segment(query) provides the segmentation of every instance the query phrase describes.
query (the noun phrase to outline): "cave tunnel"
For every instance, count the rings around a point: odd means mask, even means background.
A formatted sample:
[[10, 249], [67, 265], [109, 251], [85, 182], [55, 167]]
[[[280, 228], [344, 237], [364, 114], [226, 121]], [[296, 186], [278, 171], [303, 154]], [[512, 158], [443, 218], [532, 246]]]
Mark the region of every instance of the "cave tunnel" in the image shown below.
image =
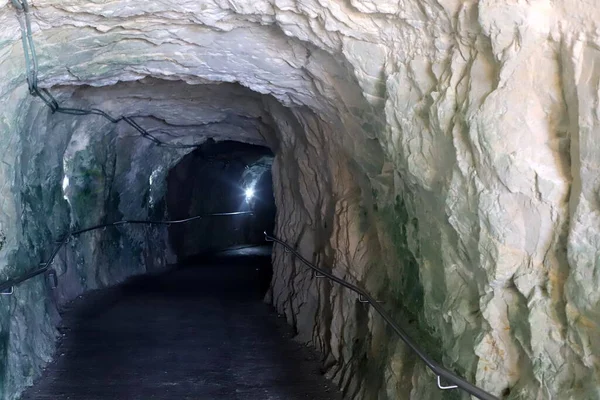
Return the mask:
[[568, 0], [541, 2], [394, 0], [147, 0], [8, 0], [0, 2], [0, 391], [0, 400], [133, 398], [424, 400], [428, 399], [600, 399], [600, 211], [598, 86], [598, 7], [581, 7]]
[[[204, 143], [196, 150], [188, 154], [168, 172], [166, 193], [167, 211], [170, 219], [180, 220], [200, 215], [208, 216], [191, 223], [168, 226], [168, 232], [170, 245], [179, 261], [208, 252], [213, 252], [238, 246], [266, 245], [263, 232], [273, 232], [276, 208], [273, 194], [271, 169], [273, 158], [272, 152], [265, 147], [230, 141], [216, 142], [211, 140]], [[220, 217], [219, 213], [246, 212], [252, 213], [229, 216], [225, 215]]]

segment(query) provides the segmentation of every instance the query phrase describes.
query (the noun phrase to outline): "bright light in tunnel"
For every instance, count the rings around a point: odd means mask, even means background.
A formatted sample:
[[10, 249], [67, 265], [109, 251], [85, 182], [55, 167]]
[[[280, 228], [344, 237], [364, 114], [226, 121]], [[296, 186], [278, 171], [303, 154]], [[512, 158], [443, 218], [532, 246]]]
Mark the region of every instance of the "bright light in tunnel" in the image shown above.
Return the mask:
[[63, 179], [62, 190], [63, 188], [63, 199], [65, 199], [69, 204], [70, 206], [71, 202], [69, 200], [69, 196], [67, 196], [67, 189], [69, 186], [69, 177], [65, 175], [65, 176]]
[[63, 198], [68, 202], [69, 200], [66, 191], [69, 185], [69, 180], [68, 176], [65, 175], [63, 179], [62, 184]]
[[252, 199], [254, 196], [255, 192], [253, 188], [247, 188], [245, 191], [246, 200], [248, 201]]

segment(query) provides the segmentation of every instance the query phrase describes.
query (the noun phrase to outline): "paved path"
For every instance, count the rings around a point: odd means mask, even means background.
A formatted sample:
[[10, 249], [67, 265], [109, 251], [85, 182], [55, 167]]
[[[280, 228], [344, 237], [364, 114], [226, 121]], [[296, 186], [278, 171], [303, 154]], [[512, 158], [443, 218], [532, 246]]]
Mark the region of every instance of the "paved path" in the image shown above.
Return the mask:
[[158, 277], [141, 277], [119, 287], [92, 292], [73, 302], [64, 312], [62, 331], [65, 335], [59, 348], [56, 360], [50, 365], [36, 384], [23, 395], [24, 400], [90, 400], [97, 399], [116, 400], [181, 399], [274, 400], [339, 400], [342, 396], [324, 379], [319, 370], [319, 357], [293, 340], [290, 330], [261, 299], [265, 280], [268, 276], [268, 258], [249, 255], [240, 256], [234, 251], [208, 261], [203, 265], [188, 266]]

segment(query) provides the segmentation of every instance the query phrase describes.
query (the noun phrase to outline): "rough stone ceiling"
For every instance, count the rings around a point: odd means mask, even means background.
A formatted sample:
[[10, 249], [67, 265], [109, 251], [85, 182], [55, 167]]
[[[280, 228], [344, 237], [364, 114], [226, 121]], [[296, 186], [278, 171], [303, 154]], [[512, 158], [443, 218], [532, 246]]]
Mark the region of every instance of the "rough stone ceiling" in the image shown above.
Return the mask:
[[[148, 76], [172, 80], [180, 79], [190, 83], [223, 82], [237, 82], [259, 93], [271, 94], [286, 105], [307, 105], [318, 110], [333, 110], [346, 102], [349, 108], [362, 105], [362, 94], [355, 85], [348, 85], [347, 81], [354, 81], [352, 75], [331, 56], [314, 45], [286, 35], [274, 24], [257, 26], [252, 16], [246, 22], [243, 15], [211, 12], [210, 7], [196, 2], [181, 3], [178, 11], [156, 9], [157, 4], [147, 4], [148, 8], [140, 10], [140, 4], [98, 3], [90, 8], [88, 4], [41, 2], [35, 5], [33, 30], [45, 32], [36, 41], [41, 58], [40, 66], [44, 86], [89, 84], [96, 86], [113, 84], [118, 81], [136, 80]], [[16, 35], [19, 31], [14, 18], [7, 18], [7, 31]], [[233, 21], [195, 21], [197, 15], [207, 15], [209, 19], [220, 16]], [[17, 56], [10, 61], [20, 61]], [[13, 50], [20, 52], [16, 45]]]
[[[140, 81], [121, 83], [105, 87], [61, 87], [59, 98], [65, 98], [64, 104], [76, 104], [82, 107], [95, 107], [103, 110], [111, 115], [126, 115], [131, 116], [152, 135], [164, 142], [186, 144], [201, 142], [208, 138], [216, 138], [220, 140], [237, 140], [254, 144], [267, 145], [267, 138], [274, 138], [268, 115], [265, 111], [262, 101], [262, 96], [238, 85], [225, 83], [216, 85], [206, 84], [189, 85], [182, 81], [168, 81], [146, 78]], [[123, 123], [116, 127], [121, 135], [129, 135], [134, 141], [140, 134]]]

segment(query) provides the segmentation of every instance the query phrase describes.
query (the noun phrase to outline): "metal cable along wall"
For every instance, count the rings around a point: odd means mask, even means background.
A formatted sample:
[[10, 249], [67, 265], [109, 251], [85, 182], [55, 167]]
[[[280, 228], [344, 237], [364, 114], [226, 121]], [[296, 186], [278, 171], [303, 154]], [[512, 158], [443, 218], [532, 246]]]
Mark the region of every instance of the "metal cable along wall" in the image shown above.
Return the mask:
[[21, 27], [21, 32], [26, 68], [28, 85], [30, 94], [41, 99], [50, 109], [52, 113], [59, 113], [79, 116], [92, 115], [97, 115], [101, 116], [115, 124], [121, 121], [125, 122], [139, 132], [142, 137], [153, 142], [157, 146], [176, 149], [197, 148], [201, 144], [173, 144], [164, 142], [155, 137], [133, 120], [133, 116], [124, 116], [114, 117], [103, 111], [95, 108], [87, 109], [62, 107], [50, 92], [46, 89], [40, 89], [38, 86], [38, 62], [31, 30], [30, 9], [27, 0], [12, 0], [12, 4], [18, 10], [20, 15], [19, 20]]
[[[59, 113], [79, 116], [92, 115], [100, 115], [114, 124], [123, 121], [139, 132], [142, 137], [153, 142], [157, 146], [176, 149], [186, 149], [199, 147], [201, 144], [172, 144], [161, 141], [139, 125], [131, 116], [120, 116], [116, 118], [97, 108], [87, 109], [62, 107], [51, 93], [46, 89], [38, 87], [38, 62], [31, 30], [30, 8], [27, 0], [11, 0], [19, 15], [18, 19], [21, 27], [21, 35], [25, 61], [28, 86], [30, 94], [41, 99], [50, 109], [52, 113]], [[72, 237], [97, 229], [124, 224], [173, 224], [187, 222], [207, 216], [220, 216], [249, 214], [253, 212], [231, 212], [229, 213], [215, 213], [189, 218], [184, 220], [164, 221], [140, 220], [123, 220], [111, 223], [99, 225], [71, 232], [60, 241], [47, 262], [43, 263], [41, 267], [17, 278], [14, 278], [0, 284], [0, 294], [12, 294], [15, 286], [38, 275], [48, 272], [54, 287], [57, 283], [57, 277], [55, 272], [49, 267], [59, 251], [68, 241]]]
[[[428, 356], [425, 352], [388, 313], [381, 305], [381, 304], [365, 291], [357, 286], [350, 283], [315, 265], [307, 260], [290, 245], [277, 237], [272, 236], [264, 232], [265, 236], [265, 240], [274, 242], [283, 247], [286, 252], [291, 253], [303, 263], [313, 270], [315, 278], [327, 278], [352, 291], [359, 295], [359, 302], [370, 304], [384, 320], [398, 335], [405, 344], [413, 350], [416, 354], [437, 376], [437, 386], [442, 390], [459, 388], [482, 400], [499, 400], [498, 398], [478, 387], [470, 383], [442, 366]], [[447, 386], [442, 385], [441, 378], [454, 384]]]
[[[124, 116], [114, 117], [103, 111], [95, 108], [87, 109], [62, 107], [48, 89], [40, 89], [38, 85], [38, 62], [32, 34], [30, 14], [30, 8], [27, 0], [11, 0], [13, 5], [18, 10], [18, 18], [21, 29], [21, 36], [26, 68], [27, 81], [30, 94], [41, 99], [50, 109], [52, 113], [59, 113], [78, 116], [93, 115], [101, 116], [115, 124], [122, 120], [139, 132], [142, 137], [161, 147], [177, 149], [199, 148], [200, 144], [176, 144], [166, 143], [155, 137], [133, 120], [133, 116]], [[42, 267], [16, 278], [0, 283], [0, 294], [11, 294], [15, 286], [27, 280], [46, 272], [52, 277], [52, 283], [56, 286], [57, 277], [55, 271], [50, 269], [50, 265], [60, 249], [70, 238], [92, 230], [129, 223], [130, 224], [169, 224], [180, 223], [202, 218], [202, 215], [184, 220], [170, 221], [163, 221], [123, 220], [112, 223], [99, 225], [77, 231], [71, 232], [61, 240], [46, 263], [41, 263]], [[222, 213], [210, 214], [211, 216], [226, 215], [248, 214], [252, 212], [239, 212], [237, 213]]]
[[[58, 113], [81, 116], [88, 115], [100, 115], [114, 124], [123, 121], [139, 132], [142, 137], [151, 141], [158, 146], [169, 148], [195, 148], [200, 144], [172, 144], [161, 141], [135, 122], [131, 116], [124, 116], [114, 117], [99, 109], [86, 109], [62, 107], [47, 89], [39, 89], [37, 80], [38, 64], [31, 29], [31, 24], [29, 14], [29, 5], [27, 0], [11, 0], [13, 4], [23, 17], [18, 19], [21, 25], [22, 40], [26, 65], [29, 90], [32, 95], [40, 98], [50, 109], [54, 113]], [[272, 236], [267, 235], [265, 231], [265, 238], [281, 245], [314, 271], [316, 277], [325, 277], [359, 294], [359, 300], [371, 305], [400, 337], [437, 376], [437, 384], [440, 389], [449, 389], [460, 388], [482, 400], [498, 400], [496, 397], [473, 385], [440, 365], [429, 357], [390, 316], [380, 304], [366, 292], [358, 287], [312, 264], [286, 243]], [[19, 277], [0, 284], [0, 293], [12, 293], [14, 286], [34, 277], [47, 272], [51, 279], [52, 286], [56, 288], [57, 280], [56, 272], [49, 268], [59, 250], [67, 243], [70, 238], [97, 229], [124, 224], [172, 224], [186, 222], [203, 217], [197, 216], [185, 220], [171, 221], [158, 221], [124, 220], [71, 232], [61, 240], [46, 263], [40, 268]], [[451, 386], [443, 386], [440, 381], [441, 377], [455, 384]], [[210, 215], [228, 215], [247, 214], [252, 212], [240, 212], [236, 213], [219, 213]]]
[[110, 223], [102, 224], [97, 225], [79, 230], [71, 231], [56, 243], [58, 244], [46, 262], [40, 264], [40, 268], [31, 271], [16, 278], [10, 279], [4, 282], [0, 283], [0, 294], [7, 295], [14, 293], [14, 287], [32, 278], [42, 274], [47, 273], [52, 289], [56, 288], [58, 283], [58, 277], [55, 271], [50, 268], [53, 261], [62, 247], [67, 244], [70, 239], [90, 231], [127, 224], [165, 225], [180, 224], [207, 217], [240, 215], [253, 214], [253, 211], [241, 211], [239, 212], [229, 212], [213, 213], [201, 215], [179, 220], [167, 220], [163, 221], [157, 220], [122, 220]]

